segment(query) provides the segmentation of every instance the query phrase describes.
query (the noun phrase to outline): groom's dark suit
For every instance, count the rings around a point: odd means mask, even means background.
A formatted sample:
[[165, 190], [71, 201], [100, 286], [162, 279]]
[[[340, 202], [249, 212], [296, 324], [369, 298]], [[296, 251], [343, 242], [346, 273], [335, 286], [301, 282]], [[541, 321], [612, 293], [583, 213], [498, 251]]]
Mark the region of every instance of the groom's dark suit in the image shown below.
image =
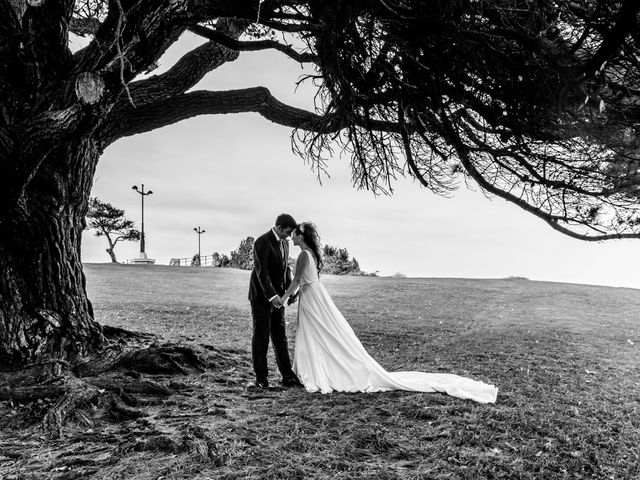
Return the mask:
[[293, 380], [297, 378], [292, 370], [288, 349], [284, 316], [284, 307], [280, 308], [274, 307], [270, 301], [275, 296], [283, 295], [291, 282], [291, 272], [288, 262], [289, 250], [287, 241], [283, 242], [284, 256], [281, 252], [279, 241], [274, 231], [270, 230], [255, 240], [253, 250], [254, 267], [250, 277], [249, 298], [251, 305], [253, 321], [252, 356], [257, 383], [267, 384], [268, 371], [267, 360], [268, 345], [270, 336], [273, 344], [278, 367], [285, 381]]

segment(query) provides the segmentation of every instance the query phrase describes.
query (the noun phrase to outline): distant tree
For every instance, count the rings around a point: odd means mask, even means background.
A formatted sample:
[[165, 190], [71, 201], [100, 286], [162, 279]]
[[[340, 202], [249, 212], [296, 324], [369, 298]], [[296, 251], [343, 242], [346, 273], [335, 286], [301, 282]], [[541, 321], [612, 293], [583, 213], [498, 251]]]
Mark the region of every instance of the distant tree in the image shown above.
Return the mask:
[[342, 275], [362, 275], [363, 273], [360, 269], [358, 261], [354, 258], [349, 260], [349, 254], [347, 249], [334, 246], [325, 245], [323, 249], [323, 261], [324, 263], [323, 272], [331, 274]]
[[225, 254], [222, 254], [220, 257], [220, 267], [229, 267], [230, 262], [230, 258]]
[[225, 254], [221, 254], [215, 251], [212, 255], [212, 266], [224, 268], [229, 266], [230, 260], [230, 258]]
[[106, 250], [110, 257], [112, 262], [117, 263], [117, 261], [114, 250], [117, 243], [121, 241], [136, 241], [140, 239], [140, 232], [133, 228], [134, 222], [125, 218], [125, 214], [124, 210], [119, 209], [108, 203], [94, 197], [90, 199], [87, 216], [87, 229], [93, 229], [96, 231], [95, 235], [99, 237], [103, 236], [107, 239], [108, 247]]
[[253, 267], [253, 252], [254, 238], [249, 235], [246, 239], [242, 240], [237, 250], [232, 251], [230, 255], [230, 267], [246, 270], [251, 270]]
[[213, 265], [219, 267], [236, 268], [246, 270], [251, 270], [253, 267], [253, 251], [254, 237], [248, 236], [247, 238], [241, 241], [238, 249], [231, 252], [229, 257], [223, 254], [219, 254], [218, 252], [214, 252], [213, 257]]
[[351, 261], [352, 266], [353, 270], [358, 272], [362, 271], [360, 269], [359, 263], [356, 259], [355, 256]]

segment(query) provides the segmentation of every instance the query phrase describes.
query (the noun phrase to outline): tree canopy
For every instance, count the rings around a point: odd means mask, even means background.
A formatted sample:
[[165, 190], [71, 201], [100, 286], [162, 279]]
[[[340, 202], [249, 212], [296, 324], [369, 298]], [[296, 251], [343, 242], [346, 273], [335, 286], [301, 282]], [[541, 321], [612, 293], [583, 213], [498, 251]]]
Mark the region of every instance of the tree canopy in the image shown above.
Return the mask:
[[[389, 193], [396, 177], [409, 174], [434, 193], [449, 194], [461, 181], [477, 183], [485, 192], [511, 201], [563, 233], [587, 240], [638, 237], [640, 230], [637, 205], [640, 186], [637, 131], [639, 99], [637, 1], [554, 1], [504, 0], [489, 2], [465, 0], [310, 0], [186, 0], [160, 4], [154, 1], [104, 0], [1, 0], [0, 83], [5, 114], [0, 123], [0, 157], [16, 148], [23, 163], [3, 162], [4, 194], [17, 199], [56, 141], [89, 128], [100, 137], [100, 149], [124, 136], [141, 133], [200, 114], [256, 112], [270, 120], [296, 129], [296, 149], [321, 172], [336, 147], [349, 153], [356, 186]], [[261, 86], [230, 91], [203, 91], [194, 89], [205, 74], [236, 58], [241, 51], [275, 49], [301, 62], [313, 64], [315, 73], [306, 79], [318, 85], [315, 113], [282, 104]], [[140, 74], [153, 70], [159, 58], [187, 29], [208, 40], [187, 54], [165, 73], [141, 78]], [[93, 38], [87, 47], [72, 54], [68, 47], [69, 32]], [[21, 132], [16, 138], [7, 126], [8, 117]], [[12, 94], [25, 91], [29, 85], [31, 98]]]
[[217, 267], [236, 268], [244, 270], [251, 270], [253, 267], [253, 253], [254, 237], [248, 236], [240, 242], [238, 249], [230, 252], [230, 256], [216, 252], [212, 254], [213, 266]]
[[350, 259], [350, 258], [347, 248], [340, 248], [335, 246], [325, 245], [322, 250], [323, 256], [323, 273], [339, 275], [364, 275], [360, 268], [359, 263], [355, 258]]

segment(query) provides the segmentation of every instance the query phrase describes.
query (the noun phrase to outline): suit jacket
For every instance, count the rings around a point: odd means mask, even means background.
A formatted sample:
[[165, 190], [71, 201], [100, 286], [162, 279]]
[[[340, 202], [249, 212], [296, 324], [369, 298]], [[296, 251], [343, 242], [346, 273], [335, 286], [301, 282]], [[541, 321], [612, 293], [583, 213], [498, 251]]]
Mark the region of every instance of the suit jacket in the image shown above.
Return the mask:
[[270, 298], [276, 295], [282, 296], [291, 283], [291, 270], [288, 264], [289, 251], [288, 242], [285, 243], [285, 258], [283, 259], [281, 254], [278, 240], [272, 230], [270, 230], [255, 240], [253, 248], [253, 256], [254, 266], [251, 274], [248, 298], [250, 302], [261, 303], [268, 303]]

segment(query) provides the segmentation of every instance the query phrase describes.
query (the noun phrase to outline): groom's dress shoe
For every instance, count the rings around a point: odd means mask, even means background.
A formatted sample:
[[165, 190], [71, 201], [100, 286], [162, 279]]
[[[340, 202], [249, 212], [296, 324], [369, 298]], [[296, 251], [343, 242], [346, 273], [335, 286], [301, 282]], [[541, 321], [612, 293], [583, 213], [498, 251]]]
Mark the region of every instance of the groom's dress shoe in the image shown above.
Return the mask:
[[282, 386], [287, 387], [303, 387], [303, 384], [297, 379], [283, 379], [282, 382]]

